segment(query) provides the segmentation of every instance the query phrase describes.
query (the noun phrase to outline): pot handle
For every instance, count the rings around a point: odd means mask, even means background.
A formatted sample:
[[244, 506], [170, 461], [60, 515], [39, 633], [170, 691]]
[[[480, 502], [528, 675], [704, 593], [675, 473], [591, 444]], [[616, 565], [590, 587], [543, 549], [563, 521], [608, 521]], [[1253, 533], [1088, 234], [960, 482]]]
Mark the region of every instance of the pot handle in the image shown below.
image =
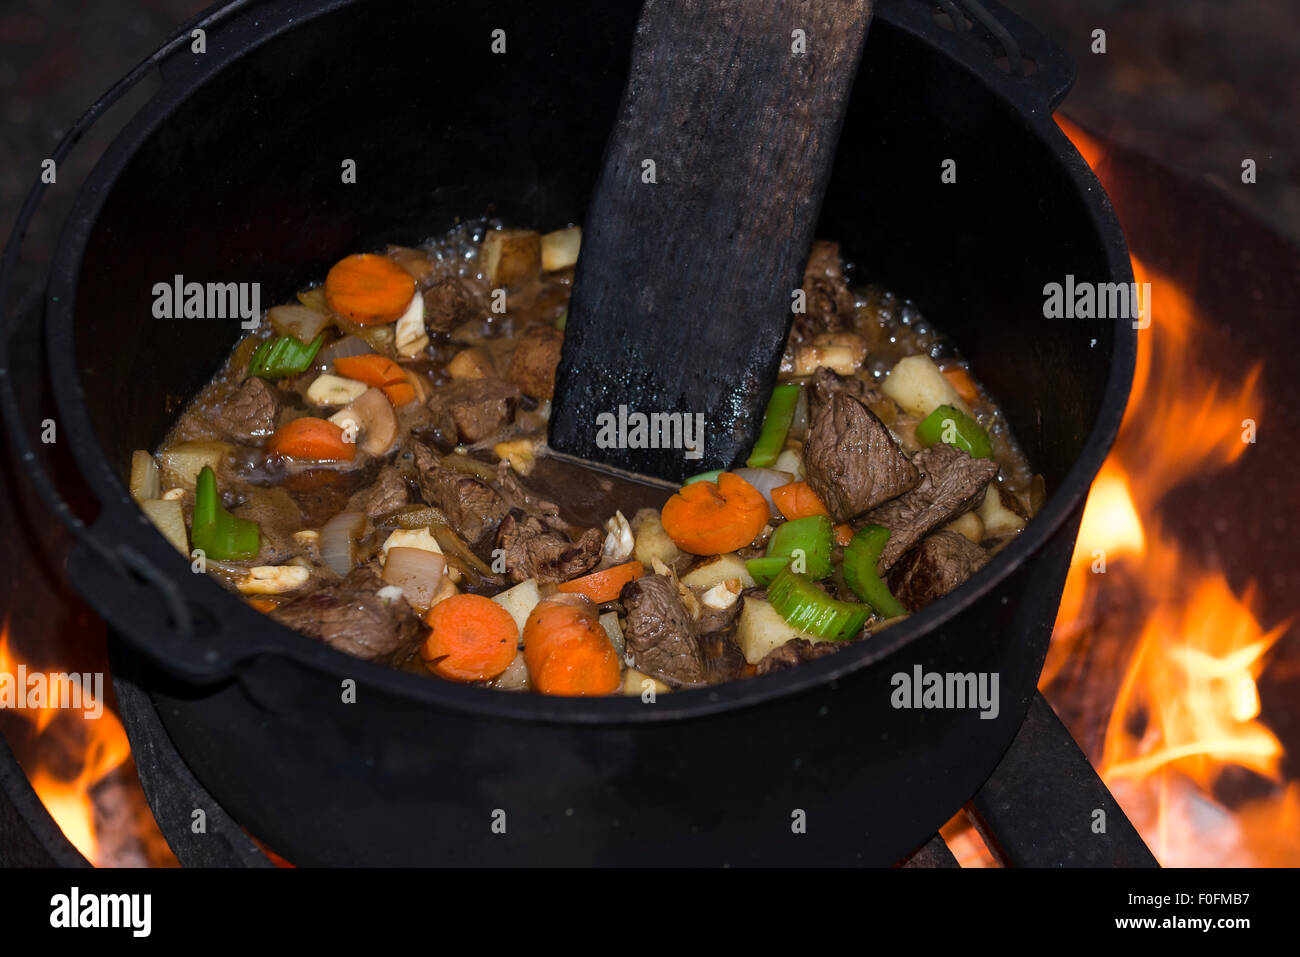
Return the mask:
[[1031, 112], [1054, 112], [1073, 84], [1075, 76], [1074, 62], [1061, 47], [1049, 40], [1035, 27], [992, 0], [896, 0], [890, 4], [891, 19], [943, 50], [984, 77], [1007, 96]]
[[[212, 617], [146, 556], [118, 540], [100, 522], [90, 529], [64, 500], [32, 445], [13, 381], [12, 344], [18, 330], [29, 313], [38, 325], [44, 325], [45, 311], [40, 301], [30, 310], [14, 303], [14, 280], [24, 239], [49, 186], [39, 176], [25, 197], [0, 261], [0, 416], [17, 459], [42, 502], [75, 539], [68, 561], [69, 569], [77, 569], [76, 580], [110, 612], [104, 618], [118, 627], [128, 618], [137, 626], [150, 610], [157, 619], [152, 629], [159, 638], [156, 656], [166, 658], [171, 671], [199, 680], [214, 680], [230, 675], [237, 660], [208, 649], [196, 655], [194, 639], [202, 632], [201, 622]], [[183, 26], [114, 85], [74, 123], [50, 155], [57, 167], [61, 167], [88, 131], [119, 100], [191, 42], [194, 29], [210, 30], [252, 4], [247, 0], [238, 0], [204, 12]], [[256, 650], [244, 648], [239, 655], [240, 661]], [[167, 652], [181, 650], [185, 652], [172, 658]]]

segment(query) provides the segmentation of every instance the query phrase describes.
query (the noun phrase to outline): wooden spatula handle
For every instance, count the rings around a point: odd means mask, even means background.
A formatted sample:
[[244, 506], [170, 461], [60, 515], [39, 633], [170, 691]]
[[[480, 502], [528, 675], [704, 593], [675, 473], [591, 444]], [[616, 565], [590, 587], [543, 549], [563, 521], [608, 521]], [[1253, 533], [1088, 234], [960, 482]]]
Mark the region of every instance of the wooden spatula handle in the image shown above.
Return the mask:
[[[870, 15], [873, 0], [646, 0], [635, 39], [629, 78], [585, 228], [557, 383], [550, 442], [557, 450], [668, 479], [735, 464], [746, 455], [757, 433], [790, 322], [792, 301], [810, 245]], [[597, 444], [599, 416], [618, 413], [620, 404], [633, 411], [705, 416], [703, 458], [687, 458], [680, 449], [607, 448]]]

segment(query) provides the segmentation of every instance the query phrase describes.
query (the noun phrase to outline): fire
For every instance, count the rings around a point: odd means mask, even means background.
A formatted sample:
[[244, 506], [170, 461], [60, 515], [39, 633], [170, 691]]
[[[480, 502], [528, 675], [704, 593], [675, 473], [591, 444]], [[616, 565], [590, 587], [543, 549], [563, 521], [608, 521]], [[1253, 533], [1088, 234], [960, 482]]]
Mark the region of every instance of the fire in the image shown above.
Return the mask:
[[[62, 709], [50, 700], [36, 710], [16, 709], [11, 712], [31, 723], [36, 743], [35, 753], [41, 754], [41, 739], [47, 736], [66, 735], [65, 741], [75, 741], [81, 750], [81, 767], [71, 778], [56, 774], [47, 761], [40, 761], [28, 776], [35, 792], [70, 842], [92, 863], [97, 863], [99, 848], [95, 828], [94, 805], [91, 795], [93, 787], [124, 763], [130, 755], [128, 739], [116, 715], [107, 708], [100, 708], [90, 689], [82, 688], [82, 709]], [[16, 675], [23, 664], [10, 640], [8, 618], [0, 627], [0, 674]], [[101, 711], [99, 718], [92, 720], [85, 712]]]
[[[1300, 816], [1300, 785], [1283, 786], [1280, 769], [1283, 747], [1275, 734], [1260, 721], [1261, 705], [1257, 684], [1271, 648], [1291, 622], [1265, 629], [1257, 619], [1252, 585], [1235, 591], [1225, 576], [1161, 526], [1160, 509], [1166, 495], [1188, 478], [1228, 466], [1245, 454], [1264, 409], [1257, 390], [1261, 364], [1234, 385], [1202, 378], [1212, 332], [1181, 288], [1133, 259], [1136, 281], [1151, 284], [1150, 327], [1139, 332], [1134, 386], [1117, 441], [1090, 493], [1040, 687], [1047, 689], [1085, 647], [1131, 648], [1105, 729], [1098, 770], [1163, 864], [1221, 865], [1300, 862], [1300, 845], [1294, 837]], [[1269, 798], [1229, 810], [1214, 796], [1221, 779], [1241, 767], [1273, 784]], [[1103, 180], [1107, 160], [1096, 142], [1064, 120], [1060, 124]], [[1213, 502], [1202, 520], [1214, 522]]]

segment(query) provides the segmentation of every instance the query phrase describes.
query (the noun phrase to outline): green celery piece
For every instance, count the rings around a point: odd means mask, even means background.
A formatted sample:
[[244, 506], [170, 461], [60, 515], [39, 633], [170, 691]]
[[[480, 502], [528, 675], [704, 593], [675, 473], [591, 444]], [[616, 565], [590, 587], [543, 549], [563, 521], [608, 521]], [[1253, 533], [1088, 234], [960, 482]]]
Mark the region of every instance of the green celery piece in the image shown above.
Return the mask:
[[840, 601], [829, 596], [807, 577], [787, 567], [779, 573], [767, 590], [768, 601], [787, 623], [799, 630], [817, 637], [838, 641], [848, 640], [856, 636], [871, 615], [868, 605]]
[[556, 328], [562, 331], [566, 329], [568, 314], [567, 306], [559, 317], [556, 323]]
[[690, 477], [684, 480], [682, 484], [686, 485], [701, 481], [716, 482], [719, 476], [723, 470], [719, 469], [701, 473]]
[[767, 586], [775, 578], [777, 574], [789, 564], [791, 559], [787, 556], [783, 557], [764, 557], [746, 560], [746, 568], [759, 586]]
[[797, 548], [804, 552], [806, 566], [804, 572], [813, 580], [822, 580], [832, 573], [831, 552], [833, 541], [833, 529], [829, 518], [822, 514], [784, 522], [777, 527], [769, 541], [766, 555], [770, 558], [779, 557], [789, 561]]
[[951, 421], [953, 437], [949, 444], [966, 452], [973, 458], [989, 458], [992, 454], [991, 444], [987, 433], [973, 418], [953, 406], [945, 405], [938, 407], [917, 426], [916, 433], [919, 442], [927, 448], [943, 440], [947, 422]]
[[849, 545], [845, 547], [843, 558], [843, 569], [845, 581], [856, 595], [871, 606], [877, 613], [886, 618], [891, 618], [908, 613], [908, 609], [895, 598], [877, 572], [877, 564], [882, 551], [891, 536], [890, 530], [880, 525], [867, 525], [857, 531]]
[[752, 468], [770, 467], [777, 459], [784, 445], [793, 417], [801, 389], [800, 385], [778, 385], [774, 389], [768, 403], [759, 437], [746, 464]]
[[249, 371], [253, 375], [264, 378], [277, 378], [305, 371], [310, 365], [323, 344], [325, 334], [321, 333], [311, 343], [305, 344], [292, 336], [282, 336], [276, 339], [263, 342], [254, 353], [250, 361]]
[[256, 522], [235, 517], [220, 504], [214, 473], [210, 466], [205, 466], [197, 477], [195, 503], [190, 537], [195, 548], [203, 551], [206, 558], [217, 560], [229, 560], [250, 559], [256, 557], [260, 547], [260, 529]]

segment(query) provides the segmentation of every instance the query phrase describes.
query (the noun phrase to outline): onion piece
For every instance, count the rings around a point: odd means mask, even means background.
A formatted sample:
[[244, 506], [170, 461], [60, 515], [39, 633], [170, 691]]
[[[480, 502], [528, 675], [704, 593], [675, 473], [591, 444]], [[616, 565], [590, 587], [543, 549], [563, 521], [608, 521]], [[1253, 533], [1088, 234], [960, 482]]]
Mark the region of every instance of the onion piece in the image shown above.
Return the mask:
[[302, 305], [282, 305], [269, 308], [267, 315], [272, 327], [279, 336], [292, 336], [304, 343], [310, 343], [317, 337], [330, 321], [327, 315]]
[[347, 576], [356, 564], [356, 542], [364, 527], [366, 518], [364, 513], [344, 511], [329, 520], [321, 530], [319, 542], [321, 556], [326, 566], [341, 576]]
[[452, 453], [441, 457], [440, 464], [448, 469], [470, 475], [489, 483], [495, 481], [498, 468], [473, 458], [467, 454]]
[[389, 550], [382, 577], [385, 582], [400, 587], [406, 600], [420, 612], [427, 611], [441, 585], [447, 566], [443, 555], [426, 549], [396, 546]]
[[332, 363], [339, 358], [368, 354], [374, 351], [364, 340], [356, 336], [348, 335], [323, 348], [318, 357], [320, 362]]
[[771, 493], [774, 488], [793, 482], [795, 478], [793, 474], [789, 472], [770, 468], [752, 468], [746, 467], [733, 470], [735, 474], [742, 478], [762, 494], [768, 503], [774, 517], [780, 514], [772, 498]]

